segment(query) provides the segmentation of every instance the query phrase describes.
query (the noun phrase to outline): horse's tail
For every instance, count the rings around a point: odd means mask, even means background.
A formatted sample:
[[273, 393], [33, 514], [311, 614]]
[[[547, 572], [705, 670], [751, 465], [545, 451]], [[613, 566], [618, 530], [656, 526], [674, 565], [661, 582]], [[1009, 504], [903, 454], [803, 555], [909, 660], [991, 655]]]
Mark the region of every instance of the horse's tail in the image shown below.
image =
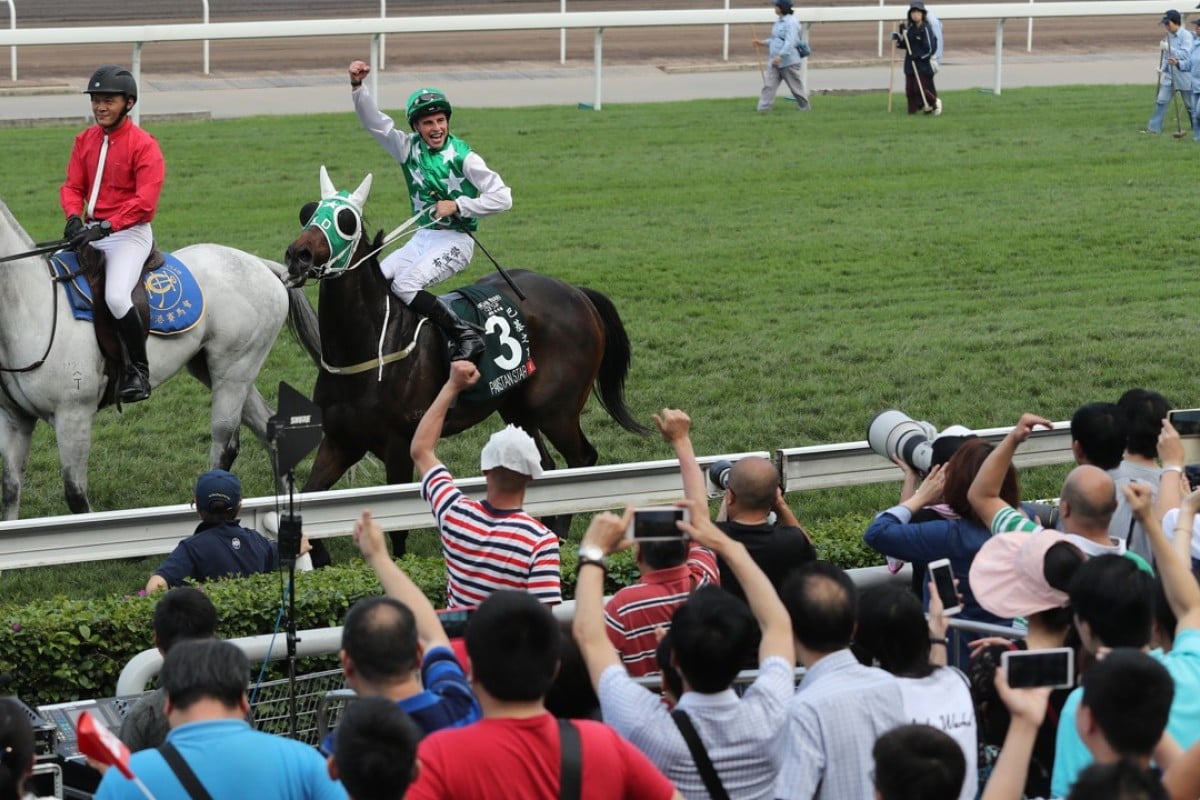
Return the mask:
[[635, 420], [625, 403], [624, 387], [631, 360], [631, 342], [616, 308], [609, 298], [600, 292], [584, 287], [580, 287], [596, 309], [602, 320], [605, 336], [605, 343], [596, 389], [596, 394], [602, 405], [612, 418], [626, 430], [644, 435], [649, 433], [649, 429]]
[[322, 358], [322, 348], [317, 313], [306, 293], [301, 288], [288, 288], [289, 307], [288, 316], [289, 326], [296, 338], [315, 364], [320, 366]]

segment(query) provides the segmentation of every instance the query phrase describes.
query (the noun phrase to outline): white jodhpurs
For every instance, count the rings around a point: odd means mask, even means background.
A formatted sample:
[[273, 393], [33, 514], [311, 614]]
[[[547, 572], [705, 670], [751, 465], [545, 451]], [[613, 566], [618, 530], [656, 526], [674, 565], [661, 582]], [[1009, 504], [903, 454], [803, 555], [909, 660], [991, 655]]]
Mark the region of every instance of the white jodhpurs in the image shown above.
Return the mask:
[[470, 236], [459, 231], [437, 230], [420, 230], [403, 247], [387, 256], [380, 264], [381, 271], [391, 282], [391, 290], [405, 305], [410, 304], [416, 293], [430, 286], [445, 280], [467, 268], [473, 256], [474, 242]]
[[105, 302], [115, 319], [122, 319], [132, 308], [131, 297], [153, 245], [153, 235], [150, 223], [143, 223], [114, 233], [91, 243], [92, 247], [103, 252], [105, 256]]

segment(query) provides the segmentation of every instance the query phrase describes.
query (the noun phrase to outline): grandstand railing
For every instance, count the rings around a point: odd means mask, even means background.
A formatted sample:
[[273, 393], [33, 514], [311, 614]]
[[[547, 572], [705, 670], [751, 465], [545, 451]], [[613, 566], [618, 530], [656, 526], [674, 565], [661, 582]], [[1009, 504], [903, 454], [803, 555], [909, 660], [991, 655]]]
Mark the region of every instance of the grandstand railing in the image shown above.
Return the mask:
[[[190, 503], [167, 506], [0, 522], [0, 570], [152, 555], [169, 552], [194, 529], [197, 517]], [[621, 508], [627, 504], [650, 505], [673, 501], [683, 495], [677, 460], [666, 460], [549, 471], [529, 486], [525, 508], [537, 516], [582, 513]], [[412, 530], [434, 527], [428, 505], [420, 499], [418, 483], [296, 494], [307, 536], [319, 538], [351, 534], [362, 509], [369, 507], [386, 530]], [[874, 453], [866, 442], [778, 449], [774, 456], [786, 493], [900, 480], [898, 467]], [[1071, 462], [1069, 423], [1059, 422], [1053, 431], [1039, 431], [1019, 449], [1015, 461], [1018, 468]], [[263, 531], [265, 515], [278, 507], [276, 497], [248, 498], [243, 502], [243, 523]], [[460, 487], [470, 495], [483, 492], [485, 478], [478, 476], [458, 480]], [[735, 460], [750, 455], [772, 457], [767, 451], [757, 452], [700, 457], [702, 467], [722, 459]], [[1003, 437], [1009, 428], [993, 428], [977, 432], [993, 442]]]
[[[602, 109], [603, 32], [607, 28], [707, 26], [725, 26], [737, 24], [772, 24], [775, 14], [766, 6], [749, 9], [719, 9], [491, 14], [469, 14], [446, 16], [377, 17], [354, 19], [299, 20], [17, 29], [0, 30], [0, 46], [14, 48], [14, 76], [16, 47], [42, 45], [83, 45], [132, 43], [131, 71], [140, 78], [143, 45], [152, 42], [169, 42], [338, 36], [370, 36], [371, 66], [381, 65], [384, 34], [460, 33], [496, 31], [594, 29], [594, 110]], [[1079, 2], [948, 4], [936, 7], [940, 19], [996, 19], [993, 92], [1001, 93], [1004, 24], [1008, 18], [1061, 17], [1156, 16], [1163, 10], [1158, 0], [1096, 0]], [[886, 22], [905, 18], [906, 4], [844, 7], [798, 7], [795, 12], [807, 31], [822, 22]], [[135, 121], [143, 107], [152, 112], [154, 99], [146, 96], [133, 110]], [[378, 70], [373, 70], [370, 79], [373, 90]]]

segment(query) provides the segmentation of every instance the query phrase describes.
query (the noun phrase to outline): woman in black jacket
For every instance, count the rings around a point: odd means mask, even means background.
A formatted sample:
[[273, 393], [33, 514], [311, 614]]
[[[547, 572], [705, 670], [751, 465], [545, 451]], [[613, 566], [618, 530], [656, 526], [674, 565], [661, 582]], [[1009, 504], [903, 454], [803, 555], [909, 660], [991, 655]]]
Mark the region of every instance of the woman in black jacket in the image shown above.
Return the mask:
[[924, 3], [919, 0], [913, 0], [908, 10], [906, 23], [899, 31], [892, 34], [898, 48], [905, 50], [904, 72], [906, 79], [906, 92], [909, 115], [919, 111], [936, 116], [941, 114], [942, 106], [934, 85], [934, 70], [932, 59], [937, 50], [937, 38], [931, 27], [927, 24]]

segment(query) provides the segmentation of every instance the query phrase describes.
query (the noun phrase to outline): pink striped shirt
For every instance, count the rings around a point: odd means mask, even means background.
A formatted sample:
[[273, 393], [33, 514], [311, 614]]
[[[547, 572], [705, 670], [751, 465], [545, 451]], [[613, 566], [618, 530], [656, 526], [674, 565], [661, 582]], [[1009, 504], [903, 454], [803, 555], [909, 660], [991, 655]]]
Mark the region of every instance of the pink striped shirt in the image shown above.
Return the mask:
[[520, 509], [497, 509], [467, 496], [456, 487], [449, 471], [441, 464], [423, 475], [421, 493], [430, 505], [438, 524], [448, 576], [447, 605], [451, 608], [474, 608], [493, 592], [504, 589], [528, 591], [545, 604], [561, 604], [559, 546], [557, 536], [538, 521]]

